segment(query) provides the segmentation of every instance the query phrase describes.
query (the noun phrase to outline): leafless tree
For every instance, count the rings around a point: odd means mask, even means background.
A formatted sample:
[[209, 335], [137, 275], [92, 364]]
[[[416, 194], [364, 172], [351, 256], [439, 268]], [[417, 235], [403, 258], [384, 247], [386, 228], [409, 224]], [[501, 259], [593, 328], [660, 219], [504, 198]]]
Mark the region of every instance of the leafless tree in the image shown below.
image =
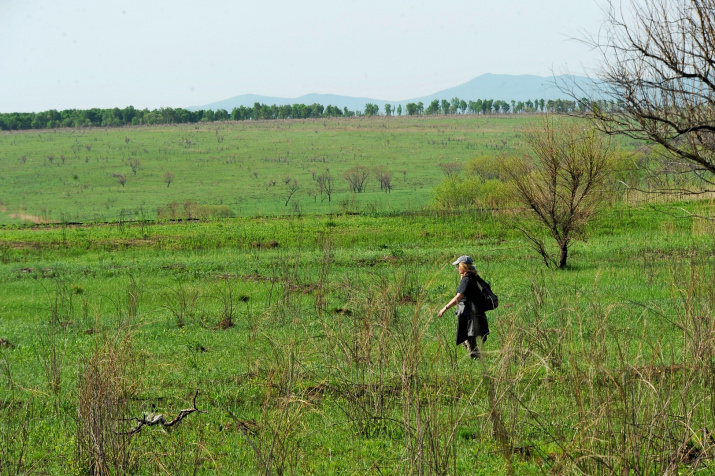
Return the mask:
[[[653, 141], [663, 147], [667, 157], [681, 173], [685, 169], [701, 181], [698, 188], [687, 187], [669, 191], [699, 193], [714, 186], [715, 160], [715, 0], [630, 0], [623, 8], [612, 0], [608, 0], [605, 6], [606, 22], [599, 34], [586, 38], [585, 43], [601, 52], [601, 62], [594, 75], [596, 92], [583, 99], [589, 116], [600, 130], [612, 134], [621, 134], [640, 141]], [[613, 100], [616, 107], [603, 108], [605, 100]], [[576, 99], [583, 96], [583, 91], [569, 90]]]
[[290, 182], [286, 182], [285, 179], [283, 180], [286, 185], [287, 189], [287, 197], [284, 206], [287, 206], [289, 202], [292, 197], [299, 189], [300, 188], [298, 183], [296, 179], [291, 178]]
[[163, 176], [164, 183], [165, 182], [167, 185], [168, 188], [172, 182], [173, 182], [175, 177], [174, 173], [170, 171], [166, 171]]
[[133, 158], [128, 160], [128, 164], [132, 171], [135, 177], [137, 174], [138, 170], [142, 167], [142, 163], [139, 159]]
[[463, 168], [462, 164], [455, 162], [449, 162], [443, 163], [438, 164], [445, 176], [450, 177], [457, 176], [461, 172]]
[[323, 195], [327, 196], [329, 203], [334, 189], [334, 185], [333, 178], [328, 169], [326, 171], [316, 176], [316, 181], [318, 185], [321, 198], [321, 202], [323, 199]]
[[355, 193], [360, 193], [364, 192], [367, 179], [370, 174], [370, 168], [360, 165], [356, 165], [350, 169], [346, 170], [343, 176], [345, 180], [349, 183], [351, 190]]
[[[603, 197], [604, 185], [610, 166], [613, 147], [610, 140], [593, 128], [583, 128], [583, 123], [556, 118], [546, 115], [539, 125], [525, 132], [524, 139], [530, 151], [522, 160], [504, 161], [503, 165], [506, 175], [510, 178], [516, 198], [531, 210], [536, 217], [535, 221], [522, 221], [517, 225], [544, 260], [547, 266], [555, 265], [559, 268], [566, 267], [569, 247], [573, 239], [582, 235], [585, 226], [597, 212]], [[538, 230], [546, 228], [558, 245], [558, 258], [554, 258], [541, 238]]]
[[392, 176], [383, 165], [374, 167], [374, 174], [380, 184], [380, 190], [389, 193], [392, 188], [391, 182]]

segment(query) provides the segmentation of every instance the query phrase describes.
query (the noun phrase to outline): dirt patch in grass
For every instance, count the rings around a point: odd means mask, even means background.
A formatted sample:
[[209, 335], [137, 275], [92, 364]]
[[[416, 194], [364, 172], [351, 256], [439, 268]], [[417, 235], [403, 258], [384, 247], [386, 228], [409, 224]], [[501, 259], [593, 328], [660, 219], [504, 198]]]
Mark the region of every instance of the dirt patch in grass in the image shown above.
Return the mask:
[[[16, 219], [20, 219], [24, 221], [29, 221], [35, 224], [41, 224], [56, 223], [56, 221], [50, 220], [35, 216], [24, 213], [14, 213], [8, 215], [9, 218]], [[6, 212], [3, 209], [2, 212]]]
[[404, 295], [400, 298], [399, 303], [404, 305], [411, 304], [415, 304], [417, 301], [413, 296], [409, 295], [405, 294], [407, 295]]
[[171, 263], [173, 264], [163, 265], [160, 269], [167, 270], [182, 270], [186, 268], [186, 265], [185, 265], [181, 263]]
[[7, 339], [5, 338], [0, 338], [0, 348], [6, 348], [10, 349], [15, 348], [15, 345]]
[[288, 291], [298, 292], [302, 294], [309, 294], [316, 291], [318, 288], [317, 284], [311, 283], [297, 283], [291, 282], [293, 283], [287, 283], [285, 287]]
[[158, 240], [150, 239], [140, 239], [121, 239], [103, 240], [93, 243], [92, 246], [96, 248], [102, 248], [108, 251], [114, 251], [127, 249], [146, 248], [152, 248], [156, 246]]
[[217, 329], [226, 330], [235, 326], [235, 324], [231, 319], [225, 318], [219, 322], [216, 326]]
[[254, 248], [262, 249], [271, 249], [279, 247], [280, 245], [277, 241], [273, 240], [262, 242], [256, 241], [252, 242], [250, 246]]
[[223, 423], [223, 427], [224, 431], [240, 431], [245, 434], [250, 436], [254, 436], [258, 433], [259, 427], [255, 420], [242, 420], [236, 419], [236, 421], [231, 423]]
[[256, 273], [251, 273], [253, 274], [242, 275], [239, 279], [246, 281], [274, 281], [278, 280], [276, 278], [263, 275]]
[[31, 249], [38, 250], [42, 249], [42, 244], [37, 242], [19, 241], [14, 242], [9, 242], [8, 245], [11, 248], [17, 250], [26, 250]]

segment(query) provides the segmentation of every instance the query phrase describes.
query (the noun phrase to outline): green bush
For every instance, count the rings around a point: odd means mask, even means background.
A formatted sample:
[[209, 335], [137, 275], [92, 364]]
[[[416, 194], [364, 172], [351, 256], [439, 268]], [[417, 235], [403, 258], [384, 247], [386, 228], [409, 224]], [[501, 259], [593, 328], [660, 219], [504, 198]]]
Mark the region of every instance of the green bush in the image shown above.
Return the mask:
[[471, 208], [484, 209], [504, 208], [510, 206], [512, 202], [507, 184], [498, 179], [484, 179], [479, 176], [453, 176], [445, 178], [433, 191], [432, 207], [439, 210], [462, 210]]

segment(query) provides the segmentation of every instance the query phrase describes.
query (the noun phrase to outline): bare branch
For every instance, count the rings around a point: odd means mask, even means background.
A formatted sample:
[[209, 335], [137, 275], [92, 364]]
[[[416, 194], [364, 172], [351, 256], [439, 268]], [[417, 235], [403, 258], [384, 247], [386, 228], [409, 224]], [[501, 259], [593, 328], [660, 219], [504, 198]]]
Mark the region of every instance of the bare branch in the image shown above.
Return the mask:
[[193, 407], [189, 409], [182, 409], [174, 419], [167, 421], [163, 414], [149, 415], [145, 415], [140, 418], [131, 418], [130, 421], [136, 421], [137, 423], [134, 428], [126, 432], [121, 432], [118, 434], [129, 435], [138, 434], [144, 426], [151, 426], [160, 425], [163, 427], [172, 427], [180, 422], [189, 415], [195, 412], [202, 413], [209, 413], [206, 411], [199, 410], [196, 405], [196, 400], [199, 394], [198, 388], [193, 399]]
[[[600, 130], [609, 134], [621, 134], [636, 140], [655, 142], [663, 147], [671, 159], [681, 159], [710, 174], [715, 174], [715, 0], [632, 0], [623, 8], [617, 8], [613, 0], [608, 0], [603, 10], [607, 20], [597, 36], [588, 37], [582, 41], [601, 53], [601, 62], [595, 73], [596, 92], [590, 95], [588, 108], [584, 116], [589, 117]], [[572, 97], [582, 97], [584, 91], [569, 85], [563, 85]], [[615, 101], [617, 107], [607, 109], [599, 106], [605, 100]]]

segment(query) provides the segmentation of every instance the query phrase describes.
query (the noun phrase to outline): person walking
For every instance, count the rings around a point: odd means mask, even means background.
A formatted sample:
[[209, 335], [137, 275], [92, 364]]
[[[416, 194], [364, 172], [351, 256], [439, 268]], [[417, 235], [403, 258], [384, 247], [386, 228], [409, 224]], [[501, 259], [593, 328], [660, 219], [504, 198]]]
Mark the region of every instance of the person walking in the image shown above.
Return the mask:
[[456, 345], [462, 344], [469, 352], [471, 358], [476, 359], [480, 357], [479, 346], [486, 342], [489, 331], [488, 323], [484, 312], [478, 309], [476, 303], [481, 292], [477, 279], [477, 272], [470, 256], [462, 255], [452, 264], [456, 266], [461, 279], [455, 296], [437, 313], [441, 318], [448, 309], [457, 306], [456, 314], [457, 318]]

